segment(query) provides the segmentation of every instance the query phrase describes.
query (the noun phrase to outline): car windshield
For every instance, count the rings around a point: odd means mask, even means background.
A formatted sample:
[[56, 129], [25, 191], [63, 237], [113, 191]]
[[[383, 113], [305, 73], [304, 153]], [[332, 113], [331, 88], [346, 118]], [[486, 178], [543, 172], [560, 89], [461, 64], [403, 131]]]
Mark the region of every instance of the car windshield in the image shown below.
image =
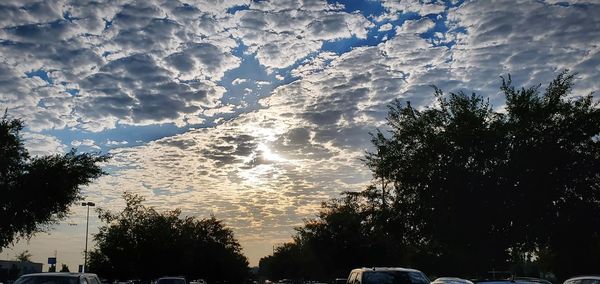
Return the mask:
[[429, 284], [429, 281], [421, 274], [416, 272], [394, 271], [369, 271], [363, 273], [362, 284]]
[[78, 277], [70, 276], [24, 276], [17, 280], [14, 284], [78, 284]]
[[181, 278], [161, 278], [163, 279], [159, 279], [156, 284], [186, 284], [185, 280]]

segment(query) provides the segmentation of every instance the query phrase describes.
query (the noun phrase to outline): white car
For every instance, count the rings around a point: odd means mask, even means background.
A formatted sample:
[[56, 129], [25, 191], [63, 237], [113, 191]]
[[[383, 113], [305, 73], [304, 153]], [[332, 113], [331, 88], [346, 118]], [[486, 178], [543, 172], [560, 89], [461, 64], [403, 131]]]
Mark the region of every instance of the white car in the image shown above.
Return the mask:
[[360, 268], [352, 270], [348, 278], [347, 284], [430, 284], [430, 281], [425, 274], [418, 270], [405, 268], [393, 267], [374, 267], [372, 268]]
[[161, 277], [163, 278], [159, 278], [156, 282], [156, 284], [187, 284], [185, 278], [181, 277]]
[[101, 284], [100, 280], [96, 274], [86, 273], [53, 272], [49, 272], [45, 273], [36, 273], [23, 275], [16, 280], [13, 284]]
[[452, 277], [442, 277], [434, 280], [431, 284], [473, 284], [473, 282], [472, 281], [460, 278]]
[[577, 276], [579, 277], [575, 277], [565, 280], [563, 284], [600, 284], [600, 276]]

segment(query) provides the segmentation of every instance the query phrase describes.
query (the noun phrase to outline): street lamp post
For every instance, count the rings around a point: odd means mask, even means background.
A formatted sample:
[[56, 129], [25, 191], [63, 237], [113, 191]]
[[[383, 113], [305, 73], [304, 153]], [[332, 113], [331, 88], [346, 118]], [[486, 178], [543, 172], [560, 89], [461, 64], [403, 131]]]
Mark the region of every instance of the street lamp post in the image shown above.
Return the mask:
[[84, 273], [86, 272], [87, 264], [87, 255], [88, 239], [89, 219], [89, 207], [91, 207], [95, 206], [95, 203], [91, 202], [85, 202], [81, 204], [83, 205], [81, 206], [87, 206], [86, 228], [85, 242], [84, 259], [84, 263], [82, 269], [82, 273]]

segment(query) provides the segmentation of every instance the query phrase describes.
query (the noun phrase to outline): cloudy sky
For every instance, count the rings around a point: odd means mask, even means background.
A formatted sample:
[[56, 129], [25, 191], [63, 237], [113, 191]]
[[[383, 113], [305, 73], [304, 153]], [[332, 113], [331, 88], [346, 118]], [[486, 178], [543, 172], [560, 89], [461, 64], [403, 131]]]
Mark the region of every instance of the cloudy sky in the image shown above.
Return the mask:
[[[257, 1], [235, 0], [102, 0], [43, 1], [3, 0], [0, 5], [0, 106], [8, 109], [10, 115], [24, 119], [27, 125], [23, 135], [32, 154], [62, 153], [75, 146], [80, 151], [110, 153], [114, 157], [106, 167], [109, 174], [83, 190], [87, 199], [105, 208], [122, 209], [121, 192], [130, 191], [146, 196], [149, 205], [164, 209], [178, 207], [187, 215], [206, 217], [213, 214], [233, 228], [253, 266], [276, 245], [290, 239], [294, 227], [315, 214], [321, 202], [345, 190], [362, 190], [372, 177], [359, 160], [369, 147], [369, 132], [384, 125], [387, 105], [394, 97], [408, 100], [422, 108], [433, 101], [431, 83], [447, 91], [468, 90], [489, 96], [495, 107], [502, 108], [503, 102], [498, 90], [499, 76], [511, 73], [517, 85], [545, 84], [565, 67], [577, 73], [576, 96], [600, 90], [600, 3], [593, 0], [461, 1], [373, 0], [353, 1], [287, 0]], [[75, 268], [82, 262], [85, 226], [85, 208], [74, 206], [72, 216], [49, 233], [43, 233], [3, 251], [0, 258], [13, 258], [15, 254], [27, 248], [40, 263], [56, 251], [60, 262]], [[98, 220], [91, 216], [91, 232], [97, 232]]]

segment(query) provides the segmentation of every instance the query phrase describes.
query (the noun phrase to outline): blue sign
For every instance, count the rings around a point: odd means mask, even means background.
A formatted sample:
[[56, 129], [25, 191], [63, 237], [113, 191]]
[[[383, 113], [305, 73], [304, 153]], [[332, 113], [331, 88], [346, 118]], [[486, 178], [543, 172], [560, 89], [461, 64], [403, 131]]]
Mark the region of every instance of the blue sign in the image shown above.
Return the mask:
[[55, 265], [56, 263], [56, 257], [49, 257], [48, 260], [48, 264], [50, 264]]

